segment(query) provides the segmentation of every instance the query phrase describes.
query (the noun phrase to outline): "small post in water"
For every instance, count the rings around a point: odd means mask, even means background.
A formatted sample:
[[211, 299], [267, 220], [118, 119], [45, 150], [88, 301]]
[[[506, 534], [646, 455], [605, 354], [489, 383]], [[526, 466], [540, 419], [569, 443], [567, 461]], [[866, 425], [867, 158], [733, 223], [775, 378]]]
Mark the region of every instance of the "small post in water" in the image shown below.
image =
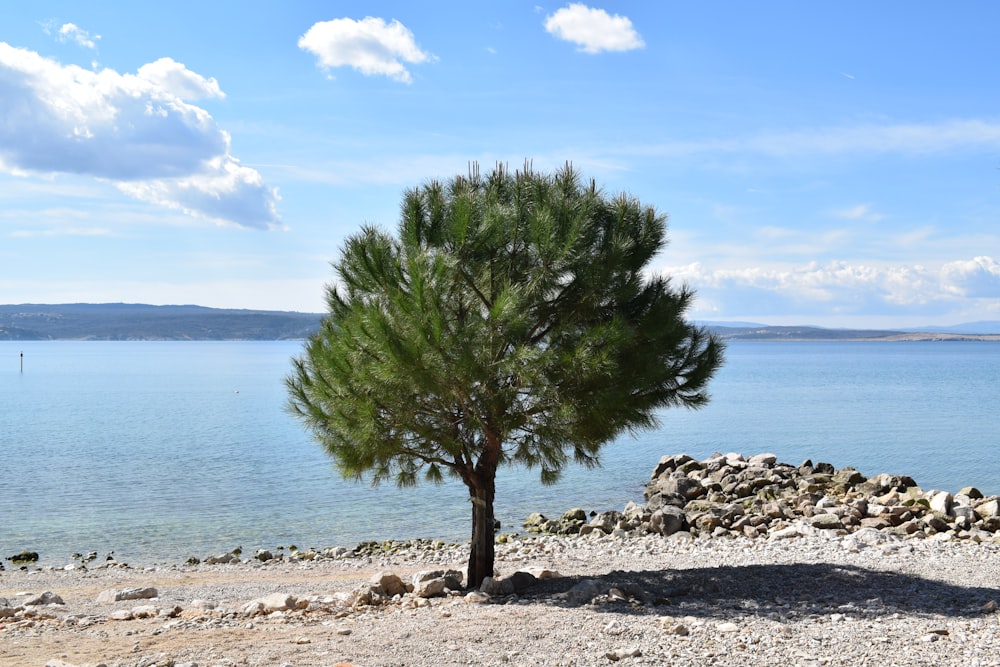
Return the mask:
[[24, 355], [22, 350], [20, 353], [20, 372], [23, 373], [23, 359]]

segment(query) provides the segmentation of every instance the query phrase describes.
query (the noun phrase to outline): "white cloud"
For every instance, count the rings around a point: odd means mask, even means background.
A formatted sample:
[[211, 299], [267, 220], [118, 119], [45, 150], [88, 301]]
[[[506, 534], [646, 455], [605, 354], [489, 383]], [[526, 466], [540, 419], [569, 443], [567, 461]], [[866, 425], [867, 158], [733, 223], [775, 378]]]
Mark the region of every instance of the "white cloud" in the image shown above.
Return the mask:
[[841, 261], [777, 267], [750, 267], [710, 269], [699, 263], [664, 268], [664, 272], [675, 280], [687, 282], [698, 292], [699, 310], [731, 318], [761, 318], [771, 315], [796, 318], [862, 316], [894, 316], [907, 315], [929, 319], [943, 313], [955, 312], [957, 317], [980, 318], [976, 313], [997, 312], [1000, 293], [1000, 262], [982, 255], [973, 259], [950, 262], [937, 267], [917, 265], [879, 265], [857, 264]]
[[1000, 297], [1000, 263], [988, 256], [980, 256], [970, 260], [952, 262], [944, 265], [942, 269], [942, 276], [949, 290], [963, 297], [995, 299]]
[[361, 20], [345, 18], [315, 23], [300, 39], [297, 46], [312, 53], [317, 57], [319, 66], [327, 70], [348, 65], [366, 76], [383, 75], [400, 82], [411, 83], [411, 75], [403, 63], [417, 64], [435, 60], [434, 56], [424, 52], [417, 46], [412, 32], [396, 19], [387, 24], [382, 18], [367, 17]]
[[15, 174], [76, 174], [110, 181], [132, 195], [194, 214], [250, 227], [265, 228], [277, 223], [276, 192], [265, 188], [257, 171], [241, 166], [230, 154], [230, 137], [205, 110], [185, 100], [224, 97], [216, 81], [198, 75], [168, 57], [141, 67], [136, 74], [121, 74], [109, 69], [93, 71], [47, 59], [33, 52], [0, 42], [0, 169]]
[[80, 28], [72, 23], [65, 23], [59, 29], [57, 35], [57, 39], [62, 42], [70, 41], [84, 48], [92, 49], [96, 49], [96, 40], [102, 38], [98, 35], [92, 36], [87, 31]]
[[189, 70], [182, 64], [166, 57], [140, 67], [137, 72], [138, 77], [152, 84], [157, 88], [179, 98], [187, 100], [193, 100], [205, 98], [224, 98], [225, 94], [221, 90], [215, 78], [207, 79]]
[[275, 190], [268, 188], [257, 171], [240, 165], [238, 161], [229, 156], [212, 160], [210, 170], [189, 177], [168, 179], [155, 179], [131, 182], [120, 182], [116, 185], [123, 191], [138, 199], [180, 210], [192, 215], [201, 215], [220, 220], [237, 222], [245, 227], [266, 228], [275, 224], [277, 217], [276, 203], [280, 198]]
[[592, 8], [580, 3], [572, 3], [547, 17], [544, 24], [546, 31], [561, 39], [579, 45], [579, 50], [586, 53], [595, 54], [605, 51], [626, 51], [644, 47], [644, 42], [627, 17], [616, 15], [609, 15], [605, 10]]

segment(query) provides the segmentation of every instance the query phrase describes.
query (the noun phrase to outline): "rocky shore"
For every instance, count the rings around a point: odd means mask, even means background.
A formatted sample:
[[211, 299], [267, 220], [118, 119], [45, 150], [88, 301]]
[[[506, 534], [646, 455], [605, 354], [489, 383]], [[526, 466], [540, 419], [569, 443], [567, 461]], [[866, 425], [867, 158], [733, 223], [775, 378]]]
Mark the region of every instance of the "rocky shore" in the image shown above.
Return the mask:
[[745, 457], [729, 454], [698, 461], [684, 455], [664, 457], [650, 476], [645, 503], [597, 514], [575, 509], [554, 520], [533, 514], [526, 523], [527, 535], [498, 534], [496, 574], [475, 591], [461, 586], [468, 547], [427, 540], [364, 543], [353, 548], [219, 554], [173, 566], [141, 569], [106, 561], [55, 568], [21, 567], [0, 572], [0, 665], [188, 667], [379, 665], [602, 665], [615, 664], [728, 665], [1000, 665], [1000, 550], [998, 501], [968, 488], [955, 493], [922, 490], [906, 476], [879, 475], [868, 480], [855, 471], [806, 462], [797, 466], [778, 463], [772, 455]]

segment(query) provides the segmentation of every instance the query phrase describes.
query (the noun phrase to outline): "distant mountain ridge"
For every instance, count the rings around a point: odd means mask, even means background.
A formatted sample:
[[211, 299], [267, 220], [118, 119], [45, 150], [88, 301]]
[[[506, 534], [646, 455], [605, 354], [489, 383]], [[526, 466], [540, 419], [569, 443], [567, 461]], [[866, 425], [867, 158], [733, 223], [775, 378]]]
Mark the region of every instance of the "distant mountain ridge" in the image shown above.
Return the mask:
[[[119, 303], [89, 304], [47, 304], [0, 305], [0, 340], [305, 340], [319, 329], [323, 314], [286, 311], [220, 309], [191, 305], [173, 305], [161, 306]], [[751, 322], [714, 322], [697, 322], [725, 340], [1000, 340], [1000, 322], [978, 322], [945, 327], [890, 330], [835, 329], [812, 326], [773, 326]]]
[[282, 340], [305, 339], [318, 330], [322, 315], [296, 312], [227, 309], [219, 309], [190, 305], [157, 306], [142, 304], [111, 303], [107, 304], [64, 304], [52, 305], [34, 304], [0, 305], [0, 340]]

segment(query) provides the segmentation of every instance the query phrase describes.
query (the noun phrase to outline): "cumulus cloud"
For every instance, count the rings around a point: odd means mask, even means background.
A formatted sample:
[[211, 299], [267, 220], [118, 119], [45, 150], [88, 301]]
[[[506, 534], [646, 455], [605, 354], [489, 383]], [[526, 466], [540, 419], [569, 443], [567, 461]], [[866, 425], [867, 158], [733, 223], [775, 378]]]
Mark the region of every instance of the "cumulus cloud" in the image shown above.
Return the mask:
[[181, 99], [192, 100], [207, 98], [215, 98], [220, 99], [225, 97], [215, 78], [205, 78], [187, 69], [183, 64], [179, 63], [168, 57], [164, 57], [152, 63], [144, 65], [137, 70], [137, 77], [148, 82], [160, 90]]
[[926, 317], [967, 307], [970, 302], [980, 304], [982, 312], [997, 310], [996, 300], [1000, 295], [1000, 262], [984, 256], [931, 267], [916, 265], [868, 265], [839, 261], [780, 267], [751, 267], [710, 269], [699, 263], [664, 269], [672, 278], [690, 283], [709, 308], [733, 317], [759, 317], [776, 314], [797, 316], [896, 315], [907, 313]]
[[167, 57], [139, 68], [136, 74], [122, 74], [109, 69], [93, 71], [44, 58], [36, 53], [0, 42], [0, 169], [20, 175], [71, 173], [113, 182], [124, 191], [143, 200], [184, 210], [191, 214], [262, 229], [277, 223], [277, 192], [265, 187], [258, 172], [240, 165], [230, 154], [230, 138], [206, 111], [187, 100], [224, 97], [216, 81], [202, 77]]
[[605, 51], [626, 51], [645, 47], [644, 42], [628, 18], [616, 14], [612, 16], [602, 9], [591, 8], [581, 3], [572, 3], [547, 17], [544, 24], [546, 31], [563, 40], [578, 44], [579, 50], [586, 53], [595, 54]]
[[411, 76], [404, 63], [418, 64], [435, 60], [434, 56], [423, 51], [418, 47], [411, 31], [396, 19], [388, 23], [381, 18], [367, 17], [361, 20], [345, 18], [316, 23], [298, 40], [298, 47], [312, 53], [317, 57], [318, 65], [328, 71], [336, 67], [349, 66], [367, 76], [380, 75], [405, 83], [411, 83]]
[[967, 261], [958, 261], [945, 264], [941, 271], [948, 290], [965, 297], [995, 299], [1000, 297], [1000, 263], [988, 256], [980, 256]]

